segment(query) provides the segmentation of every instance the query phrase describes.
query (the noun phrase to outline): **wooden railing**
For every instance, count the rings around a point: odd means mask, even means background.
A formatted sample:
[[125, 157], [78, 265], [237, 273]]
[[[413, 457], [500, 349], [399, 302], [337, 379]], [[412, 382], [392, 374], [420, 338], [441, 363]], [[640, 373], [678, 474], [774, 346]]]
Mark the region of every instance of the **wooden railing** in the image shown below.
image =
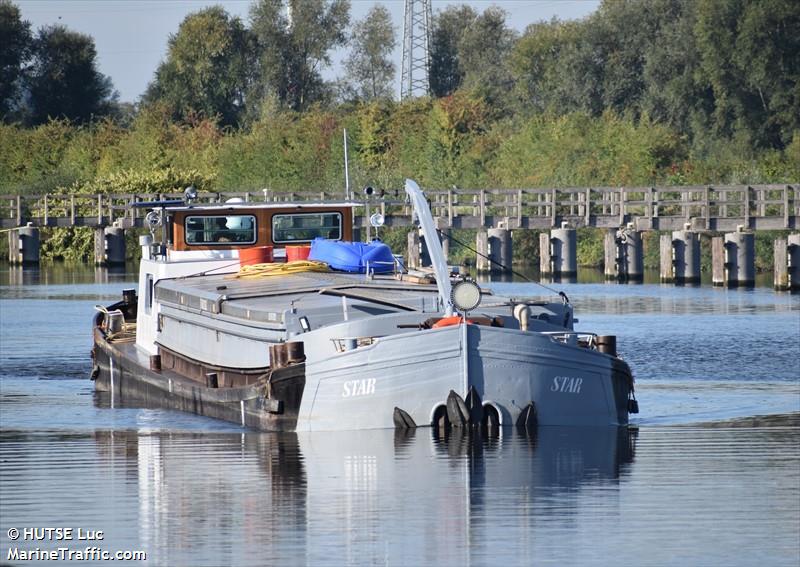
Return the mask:
[[[650, 187], [624, 187], [426, 190], [434, 216], [442, 227], [468, 228], [489, 227], [522, 228], [551, 228], [566, 222], [573, 226], [616, 227], [630, 223], [640, 230], [656, 229], [675, 230], [690, 224], [693, 230], [735, 230], [740, 224], [749, 229], [795, 229], [800, 227], [800, 184], [765, 185]], [[104, 227], [116, 222], [124, 227], [141, 226], [147, 209], [132, 206], [137, 202], [182, 198], [183, 194], [71, 194], [0, 196], [0, 226], [11, 228], [31, 223], [35, 226], [73, 226]], [[219, 203], [236, 196], [253, 203], [305, 202], [338, 203], [345, 201], [342, 190], [288, 193], [264, 191], [201, 193], [195, 204]], [[356, 195], [357, 222], [363, 224], [371, 212], [381, 211], [386, 217], [388, 225], [403, 226], [411, 223], [411, 210], [401, 191], [390, 190], [381, 196]]]

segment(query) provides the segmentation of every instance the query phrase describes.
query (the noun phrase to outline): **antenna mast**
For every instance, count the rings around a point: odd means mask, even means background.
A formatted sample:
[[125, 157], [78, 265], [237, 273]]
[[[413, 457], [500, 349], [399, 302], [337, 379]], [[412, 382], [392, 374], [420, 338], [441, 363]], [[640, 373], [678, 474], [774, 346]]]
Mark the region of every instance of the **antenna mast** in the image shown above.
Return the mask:
[[401, 100], [430, 94], [429, 76], [430, 68], [430, 41], [432, 21], [431, 0], [404, 0], [404, 22], [402, 66], [400, 96]]
[[344, 161], [345, 185], [345, 199], [348, 200], [351, 198], [350, 185], [349, 173], [348, 156], [348, 144], [347, 133], [346, 129], [343, 129], [343, 133]]

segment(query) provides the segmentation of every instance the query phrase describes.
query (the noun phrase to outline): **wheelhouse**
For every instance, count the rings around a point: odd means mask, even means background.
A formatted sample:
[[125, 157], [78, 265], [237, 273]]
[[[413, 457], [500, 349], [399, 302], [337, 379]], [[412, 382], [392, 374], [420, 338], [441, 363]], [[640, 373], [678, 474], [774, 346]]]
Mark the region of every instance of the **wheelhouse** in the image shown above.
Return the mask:
[[171, 210], [172, 240], [170, 247], [175, 252], [206, 250], [229, 250], [259, 246], [271, 246], [277, 250], [292, 245], [307, 244], [319, 237], [328, 239], [349, 241], [353, 239], [353, 206], [349, 204], [317, 205], [295, 205], [289, 206], [277, 204], [260, 205], [243, 204], [239, 205], [189, 207]]

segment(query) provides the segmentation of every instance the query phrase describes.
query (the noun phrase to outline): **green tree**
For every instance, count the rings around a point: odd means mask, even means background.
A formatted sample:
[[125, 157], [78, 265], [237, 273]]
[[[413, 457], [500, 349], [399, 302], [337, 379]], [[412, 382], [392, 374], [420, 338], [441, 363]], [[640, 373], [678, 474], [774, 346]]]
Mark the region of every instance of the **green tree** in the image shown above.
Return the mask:
[[505, 25], [505, 11], [493, 6], [479, 14], [467, 5], [449, 6], [435, 16], [431, 40], [431, 62], [430, 81], [432, 94], [437, 97], [449, 96], [462, 87], [471, 90], [491, 104], [497, 104], [510, 91], [514, 78], [509, 67], [509, 57], [516, 39], [515, 33]]
[[492, 105], [497, 105], [507, 99], [507, 94], [512, 90], [514, 81], [509, 64], [509, 56], [516, 40], [516, 34], [506, 26], [505, 19], [506, 15], [504, 11], [496, 7], [490, 7], [472, 21], [463, 32], [458, 45], [459, 66], [463, 74], [462, 88], [469, 89]]
[[585, 22], [563, 22], [554, 20], [547, 23], [533, 24], [527, 28], [522, 38], [517, 42], [511, 55], [511, 67], [515, 76], [519, 96], [529, 110], [534, 113], [546, 111], [558, 114], [581, 110], [598, 116], [603, 111], [602, 98], [603, 70], [601, 53], [596, 49], [593, 29]]
[[395, 73], [395, 67], [391, 60], [391, 56], [396, 44], [394, 27], [388, 9], [381, 5], [375, 5], [368, 13], [365, 18], [354, 25], [351, 37], [351, 51], [345, 63], [350, 86], [356, 98], [364, 100], [372, 100], [380, 98], [388, 98], [392, 96], [392, 84]]
[[665, 123], [688, 136], [704, 136], [709, 126], [709, 119], [713, 111], [713, 93], [701, 80], [700, 58], [694, 32], [696, 17], [693, 3], [682, 0], [669, 3], [661, 2], [664, 13], [660, 27], [654, 34], [653, 40], [644, 50], [645, 63], [643, 68], [644, 90], [641, 100], [641, 110], [657, 122]]
[[[680, 85], [673, 72], [685, 77], [684, 69], [692, 65], [692, 42], [677, 34], [692, 29], [675, 24], [682, 21], [686, 0], [651, 0], [647, 2], [620, 0], [606, 0], [592, 16], [579, 22], [562, 22], [555, 20], [548, 23], [529, 26], [516, 48], [512, 59], [514, 72], [520, 82], [521, 93], [541, 110], [560, 112], [585, 111], [597, 116], [610, 109], [618, 113], [630, 112], [635, 116], [642, 114], [643, 100], [648, 90], [647, 80], [649, 76], [661, 84], [675, 80]], [[650, 107], [661, 111], [666, 103], [661, 96], [662, 90], [651, 89]], [[663, 42], [680, 38], [684, 43], [679, 46]], [[670, 33], [661, 33], [668, 26]]]
[[789, 143], [795, 130], [800, 128], [800, 20], [800, 4], [790, 0], [731, 0], [727, 2], [704, 0], [697, 3], [697, 16], [695, 31], [704, 78], [713, 93], [714, 101], [713, 125], [716, 133], [723, 135], [744, 134], [756, 145], [780, 147]]
[[34, 56], [27, 80], [27, 86], [30, 99], [30, 123], [41, 124], [52, 118], [65, 118], [76, 123], [84, 123], [112, 112], [117, 95], [113, 90], [111, 80], [97, 70], [95, 42], [90, 36], [71, 31], [63, 26], [58, 25], [41, 28], [34, 42], [33, 51]]
[[640, 2], [631, 2], [624, 0], [606, 0], [593, 16], [589, 24], [590, 32], [589, 38], [602, 65], [602, 109], [611, 109], [619, 113], [630, 110], [638, 114], [640, 106], [640, 100], [644, 90], [644, 77], [645, 55], [659, 26], [658, 15], [659, 4], [673, 4], [674, 0], [653, 0], [646, 6]]
[[437, 97], [449, 96], [461, 86], [464, 77], [464, 73], [459, 55], [459, 45], [466, 30], [476, 19], [478, 15], [472, 8], [466, 5], [449, 6], [435, 15], [432, 28], [430, 53], [431, 59], [430, 75], [429, 79], [432, 94]]
[[439, 187], [448, 187], [454, 185], [474, 184], [478, 177], [475, 172], [482, 169], [480, 162], [489, 155], [477, 156], [471, 150], [478, 138], [484, 135], [489, 125], [489, 108], [482, 98], [471, 97], [462, 90], [453, 95], [436, 100], [431, 113], [428, 148], [430, 173], [431, 180]]
[[554, 22], [530, 26], [514, 50], [512, 64], [520, 95], [535, 110], [559, 113], [583, 111], [597, 117], [607, 110], [639, 117], [647, 114], [650, 119], [672, 126], [691, 139], [695, 150], [710, 152], [718, 140], [735, 137], [743, 151], [759, 147], [782, 147], [789, 143], [800, 126], [800, 4], [791, 0], [653, 0], [643, 1], [605, 0], [598, 11], [582, 22]]
[[22, 88], [24, 66], [30, 56], [32, 45], [32, 38], [29, 22], [22, 20], [19, 8], [7, 0], [0, 0], [0, 56], [0, 120], [8, 120], [19, 107], [19, 101]]
[[250, 9], [251, 29], [256, 36], [259, 59], [259, 80], [253, 96], [260, 100], [273, 92], [288, 109], [302, 111], [326, 97], [326, 86], [321, 75], [321, 69], [330, 64], [330, 50], [346, 43], [346, 29], [349, 23], [350, 0], [289, 0], [285, 10], [283, 0], [259, 0]]
[[155, 77], [144, 97], [146, 103], [161, 102], [169, 108], [175, 118], [185, 120], [198, 114], [208, 117], [217, 117], [222, 125], [233, 125], [238, 123], [245, 108], [246, 93], [252, 84], [253, 40], [239, 18], [231, 17], [221, 6], [214, 6], [189, 15], [182, 22], [177, 33], [170, 37], [167, 58], [157, 69]]

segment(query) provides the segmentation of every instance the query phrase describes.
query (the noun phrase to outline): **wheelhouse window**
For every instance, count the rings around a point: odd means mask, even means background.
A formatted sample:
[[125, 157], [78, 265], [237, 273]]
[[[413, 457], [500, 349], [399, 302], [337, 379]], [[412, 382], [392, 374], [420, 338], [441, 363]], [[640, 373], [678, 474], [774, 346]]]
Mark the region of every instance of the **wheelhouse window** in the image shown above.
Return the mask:
[[153, 298], [154, 290], [154, 283], [153, 274], [146, 274], [145, 309], [145, 314], [150, 314], [152, 309]]
[[256, 242], [256, 218], [252, 215], [222, 215], [218, 216], [187, 216], [185, 220], [185, 240], [188, 245], [223, 245], [232, 243], [241, 244], [252, 244]]
[[342, 240], [342, 214], [338, 212], [326, 212], [324, 213], [307, 213], [275, 214], [272, 218], [272, 239], [274, 243], [310, 242], [318, 237], [335, 240]]

